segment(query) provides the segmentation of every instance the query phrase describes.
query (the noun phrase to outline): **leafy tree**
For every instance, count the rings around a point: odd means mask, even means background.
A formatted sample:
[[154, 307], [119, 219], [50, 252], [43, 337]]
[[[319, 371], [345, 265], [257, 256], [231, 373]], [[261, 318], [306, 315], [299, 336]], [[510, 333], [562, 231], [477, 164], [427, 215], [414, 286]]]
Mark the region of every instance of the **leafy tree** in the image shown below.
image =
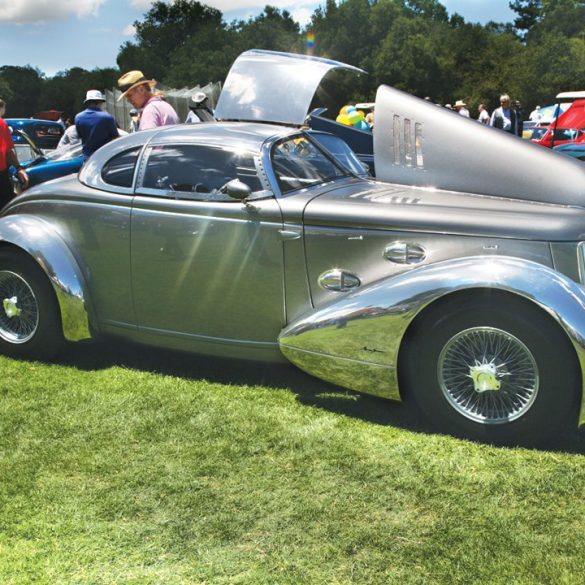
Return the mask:
[[[219, 35], [223, 27], [221, 11], [210, 7], [194, 0], [176, 0], [169, 4], [161, 0], [157, 0], [146, 14], [143, 21], [136, 21], [134, 25], [136, 30], [137, 43], [125, 43], [122, 47], [117, 59], [117, 63], [121, 70], [140, 69], [149, 69], [143, 72], [150, 77], [154, 77], [164, 82], [171, 63], [174, 52], [189, 43], [191, 38], [201, 33], [204, 28], [210, 38], [209, 31], [214, 31]], [[223, 49], [214, 43], [213, 48]]]
[[58, 72], [55, 76], [46, 80], [43, 86], [42, 95], [42, 102], [48, 104], [55, 104], [56, 109], [64, 111], [64, 118], [71, 118], [84, 108], [84, 101], [87, 90], [92, 89], [98, 89], [102, 92], [114, 86], [120, 73], [115, 69], [111, 68], [88, 71], [81, 68], [75, 67], [67, 70]]
[[28, 65], [24, 67], [14, 66], [4, 66], [0, 67], [0, 78], [12, 91], [11, 101], [7, 114], [11, 117], [29, 117], [34, 115], [40, 110], [45, 109], [45, 105], [40, 101], [41, 92], [44, 80], [44, 74], [37, 68]]
[[277, 8], [270, 6], [266, 6], [261, 14], [246, 21], [233, 22], [230, 27], [237, 45], [238, 53], [252, 48], [290, 52], [300, 49], [300, 27], [287, 10], [281, 11]]
[[0, 98], [2, 98], [5, 102], [9, 102], [12, 98], [13, 93], [8, 82], [0, 77]]
[[514, 25], [515, 29], [524, 34], [530, 31], [541, 18], [543, 9], [543, 2], [539, 0], [514, 0], [509, 2], [509, 7], [518, 15], [514, 21]]

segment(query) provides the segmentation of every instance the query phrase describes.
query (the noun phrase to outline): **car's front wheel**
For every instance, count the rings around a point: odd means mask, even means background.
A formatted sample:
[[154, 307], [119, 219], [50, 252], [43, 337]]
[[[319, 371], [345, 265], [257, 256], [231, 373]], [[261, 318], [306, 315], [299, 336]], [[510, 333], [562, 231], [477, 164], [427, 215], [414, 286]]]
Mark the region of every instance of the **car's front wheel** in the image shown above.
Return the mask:
[[414, 401], [430, 420], [443, 431], [472, 438], [500, 444], [535, 444], [561, 432], [570, 420], [572, 410], [576, 413], [576, 395], [579, 377], [575, 354], [565, 334], [548, 316], [522, 299], [489, 295], [485, 298], [443, 303], [416, 324], [400, 363], [405, 383]]
[[57, 354], [64, 343], [58, 306], [54, 292], [46, 276], [34, 260], [17, 251], [5, 249], [0, 251], [0, 352], [15, 357], [28, 357], [38, 359], [47, 359]]

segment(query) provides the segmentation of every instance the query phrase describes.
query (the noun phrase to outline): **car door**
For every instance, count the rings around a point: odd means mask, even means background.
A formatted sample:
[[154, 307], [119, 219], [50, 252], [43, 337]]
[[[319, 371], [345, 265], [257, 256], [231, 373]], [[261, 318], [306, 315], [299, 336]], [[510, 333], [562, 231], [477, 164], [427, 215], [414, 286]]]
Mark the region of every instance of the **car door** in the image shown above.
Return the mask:
[[[201, 145], [165, 144], [149, 147], [133, 205], [131, 225], [131, 253], [133, 298], [139, 327], [150, 333], [210, 338], [243, 342], [274, 342], [284, 323], [282, 217], [277, 201], [262, 192], [253, 156], [248, 153]], [[259, 198], [249, 202], [234, 200], [218, 189], [234, 177], [245, 182]]]

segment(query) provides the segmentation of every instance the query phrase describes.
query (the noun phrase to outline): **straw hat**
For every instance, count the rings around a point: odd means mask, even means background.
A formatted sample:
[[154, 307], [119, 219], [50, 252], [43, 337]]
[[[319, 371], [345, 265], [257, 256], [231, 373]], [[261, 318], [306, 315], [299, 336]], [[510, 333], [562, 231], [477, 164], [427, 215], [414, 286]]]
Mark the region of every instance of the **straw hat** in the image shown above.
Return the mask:
[[466, 103], [462, 100], [457, 100], [455, 103], [454, 107], [466, 107]]
[[146, 83], [150, 85], [151, 89], [156, 85], [156, 81], [151, 79], [147, 79], [142, 72], [138, 70], [134, 70], [126, 73], [118, 79], [118, 84], [119, 90], [123, 92], [118, 99], [118, 101], [122, 99], [133, 88]]

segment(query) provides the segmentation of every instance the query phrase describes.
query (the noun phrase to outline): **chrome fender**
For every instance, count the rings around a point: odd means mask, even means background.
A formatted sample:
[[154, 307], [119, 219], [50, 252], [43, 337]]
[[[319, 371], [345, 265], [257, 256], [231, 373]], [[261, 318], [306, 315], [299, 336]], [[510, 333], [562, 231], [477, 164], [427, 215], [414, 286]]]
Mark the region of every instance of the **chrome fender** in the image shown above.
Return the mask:
[[[302, 369], [318, 377], [348, 388], [393, 399], [400, 399], [396, 368], [401, 344], [409, 325], [422, 310], [437, 300], [457, 291], [491, 288], [516, 294], [539, 306], [554, 318], [567, 335], [575, 350], [579, 363], [583, 381], [585, 368], [585, 288], [549, 267], [531, 261], [501, 256], [479, 256], [441, 262], [414, 269], [391, 278], [383, 279], [354, 292], [349, 293], [323, 307], [302, 316], [286, 327], [279, 336], [280, 349], [286, 358]], [[580, 423], [585, 423], [585, 401], [582, 396]]]
[[35, 260], [47, 276], [56, 294], [61, 314], [64, 337], [71, 342], [91, 338], [88, 307], [89, 303], [87, 288], [78, 265], [72, 253], [57, 233], [44, 221], [32, 215], [8, 215], [0, 218], [0, 242], [10, 244], [22, 250]]

